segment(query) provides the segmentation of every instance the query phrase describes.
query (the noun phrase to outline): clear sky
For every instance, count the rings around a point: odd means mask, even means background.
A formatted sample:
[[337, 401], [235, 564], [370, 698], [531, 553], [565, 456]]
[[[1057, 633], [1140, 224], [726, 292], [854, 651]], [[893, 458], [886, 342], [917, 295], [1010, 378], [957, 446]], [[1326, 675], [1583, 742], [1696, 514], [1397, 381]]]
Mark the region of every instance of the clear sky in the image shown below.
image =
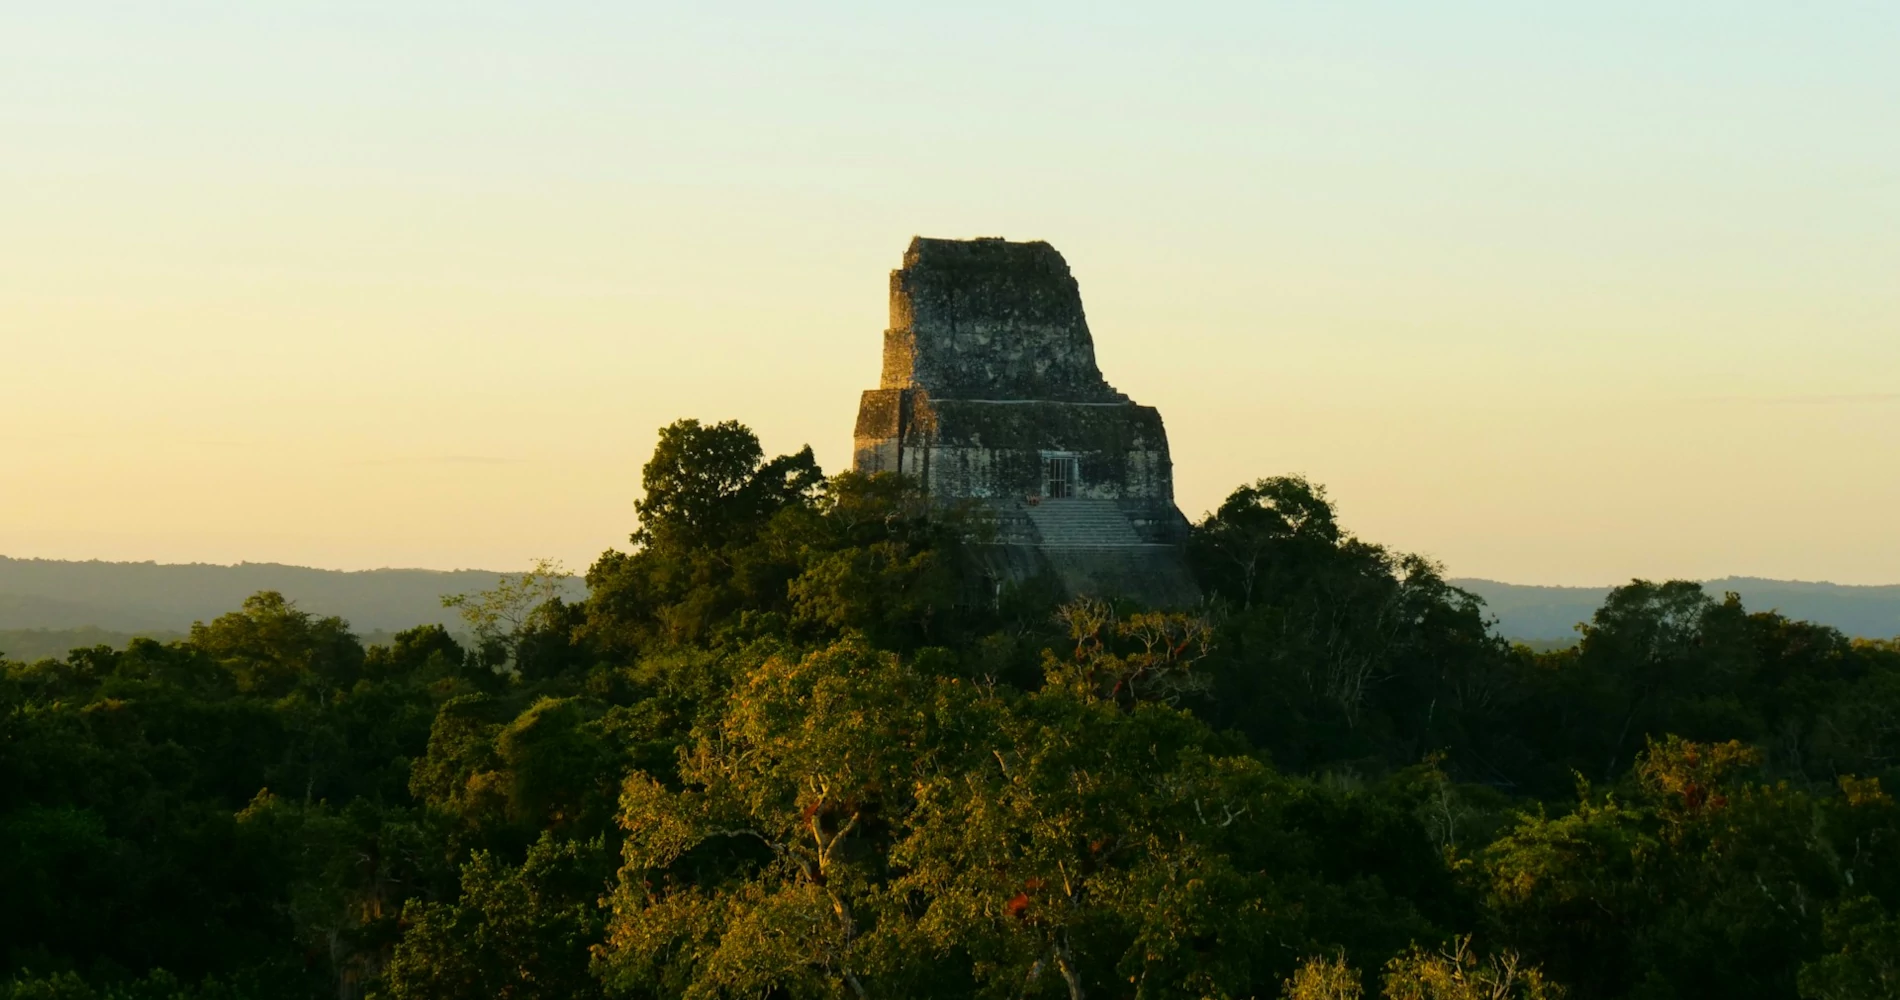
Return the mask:
[[1051, 240], [1078, 274], [1106, 376], [1168, 422], [1181, 508], [1197, 517], [1243, 480], [1297, 471], [1325, 483], [1357, 534], [1444, 560], [1451, 573], [1549, 584], [1734, 574], [1900, 583], [1900, 3], [1853, 3], [838, 3], [60, 2], [0, 4], [0, 555], [510, 569], [547, 555], [580, 567], [630, 531], [639, 472], [659, 426], [681, 416], [742, 419], [776, 452], [811, 443], [828, 470], [846, 464], [858, 391], [876, 385], [888, 274], [912, 234]]

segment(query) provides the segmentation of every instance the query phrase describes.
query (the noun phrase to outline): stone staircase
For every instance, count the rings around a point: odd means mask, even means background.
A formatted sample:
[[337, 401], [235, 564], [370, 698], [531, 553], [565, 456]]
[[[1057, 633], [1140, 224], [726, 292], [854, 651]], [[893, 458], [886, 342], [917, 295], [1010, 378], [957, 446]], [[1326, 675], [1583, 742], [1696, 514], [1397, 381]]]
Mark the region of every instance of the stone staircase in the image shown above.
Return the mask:
[[1113, 500], [1069, 498], [1048, 500], [1023, 508], [1034, 524], [1044, 546], [1068, 548], [1091, 548], [1136, 546], [1142, 544], [1142, 540], [1117, 502]]

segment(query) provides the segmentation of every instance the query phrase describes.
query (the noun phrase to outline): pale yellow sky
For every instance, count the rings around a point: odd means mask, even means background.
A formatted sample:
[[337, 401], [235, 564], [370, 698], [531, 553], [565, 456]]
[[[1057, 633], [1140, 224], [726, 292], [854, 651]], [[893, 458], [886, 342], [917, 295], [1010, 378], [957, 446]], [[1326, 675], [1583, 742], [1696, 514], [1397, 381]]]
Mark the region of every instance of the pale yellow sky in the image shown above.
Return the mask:
[[1763, 5], [1606, 6], [1537, 15], [1501, 2], [1414, 13], [1408, 5], [1330, 5], [1323, 11], [1206, 4], [1135, 15], [1105, 4], [976, 4], [960, 16], [847, 4], [689, 12], [654, 5], [242, 4], [80, 4], [0, 13], [0, 556], [511, 569], [544, 555], [581, 567], [633, 528], [631, 502], [657, 427], [681, 416], [745, 420], [775, 452], [811, 443], [828, 470], [844, 466], [858, 391], [876, 384], [887, 275], [912, 234], [1049, 239], [1075, 268], [1108, 379], [1167, 419], [1182, 510], [1197, 517], [1243, 480], [1298, 471], [1326, 484], [1359, 535], [1443, 560], [1452, 574], [1551, 584], [1739, 574], [1863, 583], [1900, 583], [1900, 35], [1891, 4], [1839, 5], [1824, 20]]

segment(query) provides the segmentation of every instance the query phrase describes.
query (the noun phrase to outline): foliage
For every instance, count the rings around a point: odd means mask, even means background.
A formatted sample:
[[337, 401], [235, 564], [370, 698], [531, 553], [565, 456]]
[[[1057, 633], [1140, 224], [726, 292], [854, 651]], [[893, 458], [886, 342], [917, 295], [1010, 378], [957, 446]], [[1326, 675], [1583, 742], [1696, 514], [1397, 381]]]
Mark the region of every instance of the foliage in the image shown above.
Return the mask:
[[1481, 961], [1472, 951], [1469, 936], [1459, 938], [1443, 951], [1429, 952], [1417, 946], [1387, 963], [1381, 995], [1388, 1000], [1557, 1000], [1564, 995], [1562, 989], [1548, 982], [1535, 966], [1525, 966], [1517, 955], [1508, 951]]
[[634, 537], [638, 543], [674, 550], [715, 547], [741, 533], [756, 530], [782, 508], [809, 501], [824, 479], [808, 447], [795, 454], [766, 461], [755, 433], [733, 420], [709, 426], [688, 418], [663, 428], [653, 456], [643, 468], [644, 497], [634, 505], [642, 522]]
[[1876, 898], [1862, 895], [1842, 902], [1828, 912], [1825, 923], [1828, 953], [1803, 966], [1798, 978], [1799, 993], [1806, 1000], [1869, 1000], [1892, 997], [1900, 992], [1900, 921], [1893, 918]]
[[0, 998], [503, 997], [1159, 997], [1432, 998], [1659, 998], [1892, 996], [1900, 957], [1900, 810], [1887, 790], [1900, 775], [1900, 646], [1859, 641], [1675, 581], [1635, 581], [1612, 592], [1570, 649], [1537, 652], [1498, 641], [1477, 599], [1448, 585], [1433, 563], [1353, 538], [1318, 485], [1288, 476], [1244, 486], [1194, 531], [1190, 554], [1210, 602], [1190, 611], [979, 585], [962, 546], [983, 527], [895, 475], [822, 477], [807, 450], [770, 459], [743, 425], [681, 421], [660, 432], [628, 550], [603, 553], [578, 600], [550, 562], [459, 599], [475, 648], [430, 625], [366, 649], [346, 624], [267, 592], [167, 643], [143, 638], [0, 667]]
[[587, 998], [601, 993], [589, 970], [589, 944], [597, 939], [599, 915], [594, 902], [605, 866], [601, 843], [564, 840], [544, 834], [519, 867], [505, 864], [488, 851], [477, 851], [461, 866], [461, 897], [451, 904], [412, 899], [402, 911], [404, 932], [373, 996], [382, 1000], [454, 1000], [465, 997], [490, 997], [506, 1000]]
[[444, 596], [443, 607], [456, 608], [483, 650], [485, 664], [495, 669], [533, 670], [539, 663], [532, 657], [524, 664], [521, 654], [536, 634], [563, 624], [562, 597], [572, 576], [558, 560], [538, 559], [526, 573], [502, 576], [492, 590]]
[[1351, 968], [1342, 952], [1329, 959], [1321, 957], [1311, 958], [1302, 963], [1291, 977], [1283, 983], [1281, 997], [1285, 1000], [1361, 1000], [1364, 994], [1360, 974]]
[[320, 618], [296, 608], [279, 593], [266, 591], [245, 600], [242, 610], [216, 618], [211, 624], [195, 623], [191, 631], [191, 646], [226, 670], [241, 691], [280, 697], [297, 689], [314, 690], [345, 688], [354, 683], [362, 667], [363, 651], [340, 618]]

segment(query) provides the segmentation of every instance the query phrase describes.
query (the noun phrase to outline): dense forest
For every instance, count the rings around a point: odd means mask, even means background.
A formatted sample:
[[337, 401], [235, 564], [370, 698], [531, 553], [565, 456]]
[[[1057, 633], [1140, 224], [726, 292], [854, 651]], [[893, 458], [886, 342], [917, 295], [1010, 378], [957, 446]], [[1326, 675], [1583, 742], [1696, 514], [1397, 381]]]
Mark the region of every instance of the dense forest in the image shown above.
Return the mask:
[[662, 431], [629, 547], [601, 555], [576, 602], [558, 573], [541, 569], [454, 599], [470, 640], [429, 624], [366, 647], [343, 619], [317, 616], [268, 591], [168, 642], [144, 639], [5, 666], [0, 688], [0, 997], [58, 1000], [805, 997], [1767, 998], [1900, 996], [1900, 809], [1889, 794], [1900, 749], [1900, 647], [1746, 607], [1689, 582], [1634, 582], [1611, 592], [1570, 649], [1541, 653], [1497, 638], [1480, 603], [1428, 562], [1352, 537], [1317, 484], [1283, 476], [1243, 487], [1194, 529], [1190, 554], [1208, 601], [1192, 613], [1071, 599], [1034, 584], [970, 601], [961, 547], [982, 525], [931, 507], [898, 479], [823, 475], [808, 451], [768, 459], [744, 426], [683, 421]]

